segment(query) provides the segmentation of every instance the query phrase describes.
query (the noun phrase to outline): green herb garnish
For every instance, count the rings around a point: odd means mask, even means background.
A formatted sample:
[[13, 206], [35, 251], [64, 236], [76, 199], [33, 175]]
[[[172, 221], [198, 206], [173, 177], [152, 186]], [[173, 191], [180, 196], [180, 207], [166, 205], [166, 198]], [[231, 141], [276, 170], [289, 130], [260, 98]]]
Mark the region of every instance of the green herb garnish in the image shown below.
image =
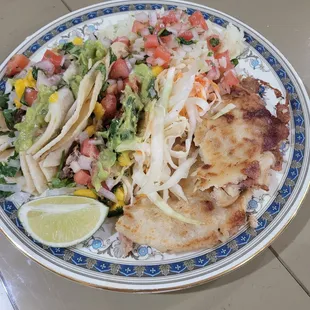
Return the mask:
[[9, 166], [9, 164], [8, 163], [0, 162], [0, 175], [8, 177], [14, 177], [19, 169], [20, 168]]
[[220, 40], [218, 38], [214, 38], [214, 37], [210, 39], [209, 42], [212, 47], [215, 47], [219, 45], [220, 44]]
[[235, 67], [239, 64], [239, 60], [236, 58], [235, 58], [231, 60], [231, 62]]
[[179, 37], [175, 39], [177, 40], [179, 44], [188, 45], [194, 44], [198, 42], [195, 40], [187, 40], [183, 39], [185, 38]]
[[106, 66], [102, 63], [101, 63], [97, 66], [96, 70], [100, 71], [102, 74], [105, 79], [106, 73]]
[[15, 116], [17, 112], [17, 110], [8, 109], [4, 109], [6, 110], [3, 110], [3, 115], [7, 126], [10, 130], [14, 130], [15, 120]]
[[3, 110], [8, 108], [8, 106], [9, 94], [5, 94], [2, 92], [0, 92], [0, 109], [2, 109]]
[[35, 80], [37, 80], [38, 76], [38, 73], [39, 69], [35, 67], [33, 67], [32, 71], [32, 75]]
[[150, 26], [149, 25], [148, 29], [151, 35], [152, 34], [154, 33], [154, 27]]
[[117, 60], [117, 57], [114, 53], [112, 49], [113, 48], [109, 48], [110, 58], [110, 65], [115, 61]]
[[158, 36], [161, 37], [167, 36], [173, 33], [169, 31], [165, 28], [164, 28], [162, 29], [158, 32]]

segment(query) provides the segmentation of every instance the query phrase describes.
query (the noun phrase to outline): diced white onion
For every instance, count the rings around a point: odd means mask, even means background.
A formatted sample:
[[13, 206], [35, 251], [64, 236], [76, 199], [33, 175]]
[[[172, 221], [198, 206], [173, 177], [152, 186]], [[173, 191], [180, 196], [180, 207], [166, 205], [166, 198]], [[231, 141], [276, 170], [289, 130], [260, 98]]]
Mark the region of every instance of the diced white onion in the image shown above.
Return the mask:
[[55, 69], [55, 67], [53, 63], [48, 60], [43, 60], [35, 64], [35, 67], [44, 71], [49, 75], [52, 75], [54, 73]]
[[99, 191], [98, 190], [98, 194], [112, 201], [113, 202], [117, 203], [117, 199], [115, 195], [111, 191], [104, 189], [106, 188], [101, 187]]
[[0, 191], [7, 192], [20, 192], [21, 190], [21, 186], [17, 184], [0, 184]]
[[5, 94], [9, 94], [12, 90], [12, 88], [13, 88], [11, 79], [9, 79], [6, 81], [5, 88]]
[[88, 139], [89, 137], [88, 133], [85, 131], [84, 131], [81, 133], [80, 134], [78, 137], [78, 141], [79, 139], [80, 144], [82, 144], [84, 140]]
[[157, 15], [155, 11], [151, 11], [149, 14], [149, 18], [150, 26], [155, 27], [157, 23]]
[[143, 23], [144, 23], [148, 22], [148, 18], [149, 19], [147, 14], [144, 12], [140, 12], [135, 14], [135, 19], [140, 22]]
[[148, 28], [143, 28], [140, 32], [140, 34], [144, 37], [151, 34], [150, 33], [150, 32]]
[[24, 204], [25, 203], [29, 201], [31, 194], [29, 193], [21, 192], [17, 192], [6, 198], [6, 200], [13, 202], [16, 207], [18, 208]]
[[113, 79], [108, 79], [107, 81], [109, 85], [113, 85], [117, 83], [117, 81]]
[[79, 166], [82, 170], [86, 170], [91, 171], [91, 166], [93, 159], [89, 157], [82, 155], [80, 155], [77, 162]]
[[100, 40], [103, 46], [107, 48], [109, 48], [111, 46], [112, 42], [110, 39], [106, 38], [101, 38]]
[[74, 173], [76, 173], [81, 170], [81, 168], [78, 162], [76, 161], [72, 161], [70, 164], [70, 168], [72, 169]]

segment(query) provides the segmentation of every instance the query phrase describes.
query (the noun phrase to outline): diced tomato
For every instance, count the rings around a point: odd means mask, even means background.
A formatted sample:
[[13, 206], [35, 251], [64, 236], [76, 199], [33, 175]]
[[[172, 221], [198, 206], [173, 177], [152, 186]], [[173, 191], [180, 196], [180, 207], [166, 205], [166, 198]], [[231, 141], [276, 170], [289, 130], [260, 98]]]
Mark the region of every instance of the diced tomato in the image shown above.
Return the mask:
[[189, 18], [189, 20], [192, 26], [199, 27], [203, 28], [204, 30], [208, 30], [208, 27], [204, 18], [201, 12], [199, 11], [195, 11]]
[[91, 177], [88, 171], [84, 170], [79, 170], [76, 174], [75, 172], [74, 179], [75, 183], [81, 185], [87, 185], [91, 183]]
[[130, 40], [125, 36], [120, 36], [122, 37], [117, 37], [113, 42], [113, 43], [116, 42], [121, 42], [127, 45], [128, 47], [130, 43]]
[[137, 33], [139, 33], [144, 27], [145, 29], [145, 25], [140, 22], [135, 20], [133, 24], [132, 31], [132, 32]]
[[173, 39], [172, 35], [166, 35], [168, 36], [164, 36], [160, 37], [161, 41], [166, 44], [167, 43], [171, 42], [172, 38]]
[[163, 22], [165, 25], [170, 24], [172, 24], [178, 22], [178, 20], [176, 16], [174, 11], [170, 10], [168, 14], [167, 15], [162, 17]]
[[104, 117], [105, 119], [109, 119], [114, 118], [115, 115], [117, 110], [117, 100], [115, 95], [113, 94], [108, 94], [102, 99], [101, 103], [105, 111]]
[[36, 99], [37, 97], [38, 91], [32, 88], [26, 88], [24, 95], [24, 98], [25, 102], [29, 105], [27, 106], [31, 106]]
[[128, 77], [130, 72], [125, 60], [120, 58], [121, 59], [117, 59], [113, 64], [109, 75], [111, 79], [115, 79], [122, 78], [124, 79]]
[[43, 60], [49, 60], [55, 67], [57, 72], [58, 69], [59, 71], [59, 66], [60, 68], [63, 61], [63, 55], [58, 54], [54, 52], [51, 50], [46, 50], [46, 51], [43, 57]]
[[[231, 69], [234, 68], [233, 64], [231, 62], [229, 52], [228, 50], [222, 53], [216, 53], [214, 56], [214, 58], [218, 60], [220, 65], [220, 68], [219, 66], [221, 73], [222, 73]], [[226, 66], [222, 66], [220, 61], [223, 57], [226, 61]]]
[[99, 150], [98, 150], [97, 146], [92, 143], [93, 139], [86, 139], [82, 142], [81, 147], [81, 154], [87, 157], [98, 158], [99, 154]]
[[155, 48], [159, 46], [159, 44], [158, 40], [157, 35], [148, 35], [146, 36], [145, 37], [144, 47], [146, 48]]
[[160, 58], [166, 62], [166, 63], [170, 61], [171, 56], [169, 52], [164, 48], [165, 47], [160, 46], [158, 47], [157, 47], [154, 53], [153, 57], [156, 58]]
[[226, 72], [225, 72], [223, 80], [224, 84], [225, 83], [230, 87], [234, 86], [239, 84], [239, 80], [233, 71], [234, 70], [230, 70]]
[[29, 64], [30, 60], [25, 56], [21, 54], [17, 54], [11, 58], [8, 63], [6, 69], [6, 75], [10, 77], [11, 77], [19, 73]]
[[189, 31], [186, 31], [180, 34], [179, 37], [180, 37], [188, 41], [192, 39], [193, 37], [192, 31], [188, 30]]
[[214, 52], [216, 52], [220, 49], [221, 45], [221, 43], [219, 39], [219, 36], [217, 35], [212, 35], [207, 38], [207, 40], [208, 48]]

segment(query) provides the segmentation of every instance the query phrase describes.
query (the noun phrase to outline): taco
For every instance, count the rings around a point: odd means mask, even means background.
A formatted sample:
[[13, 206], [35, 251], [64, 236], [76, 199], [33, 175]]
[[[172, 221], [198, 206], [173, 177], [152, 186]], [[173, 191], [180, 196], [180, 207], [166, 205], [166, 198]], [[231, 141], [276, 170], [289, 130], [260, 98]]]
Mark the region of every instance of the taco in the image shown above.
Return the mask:
[[48, 112], [45, 118], [46, 121], [48, 121], [48, 125], [45, 131], [41, 137], [27, 150], [27, 153], [32, 154], [36, 153], [43, 147], [57, 134], [60, 129], [64, 124], [64, 119], [68, 111], [74, 102], [74, 98], [72, 92], [67, 87], [63, 87], [58, 91], [54, 93], [55, 101], [49, 100]]
[[58, 149], [72, 139], [72, 137], [76, 137], [87, 125], [87, 121], [89, 117], [93, 111], [97, 100], [98, 95], [102, 87], [103, 81], [103, 77], [100, 71], [96, 70], [97, 66], [100, 62], [92, 67], [92, 70], [84, 77], [85, 78], [81, 81], [77, 99], [76, 108], [72, 116], [64, 126], [60, 134], [34, 155], [35, 160], [43, 159], [47, 156], [49, 152], [52, 152]]

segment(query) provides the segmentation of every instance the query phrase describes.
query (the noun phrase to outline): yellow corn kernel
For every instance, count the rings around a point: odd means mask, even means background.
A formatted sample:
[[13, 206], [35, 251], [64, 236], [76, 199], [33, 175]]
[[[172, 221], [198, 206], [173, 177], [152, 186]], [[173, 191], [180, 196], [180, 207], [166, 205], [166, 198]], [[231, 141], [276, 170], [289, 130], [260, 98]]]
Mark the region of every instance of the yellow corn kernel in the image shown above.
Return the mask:
[[20, 99], [19, 101], [16, 97], [14, 100], [14, 101], [16, 108], [19, 109], [22, 105], [20, 101]]
[[24, 80], [26, 88], [27, 87], [35, 88], [36, 86], [36, 81], [33, 77], [32, 70], [29, 70]]
[[152, 68], [152, 73], [156, 78], [164, 69], [164, 68], [160, 66], [156, 66]]
[[100, 103], [97, 102], [94, 109], [94, 112], [96, 120], [101, 120], [103, 116], [105, 111], [103, 107]]
[[95, 134], [96, 130], [94, 125], [89, 125], [91, 126], [88, 126], [85, 130], [90, 138], [92, 136]]
[[78, 46], [83, 45], [83, 39], [79, 37], [75, 37], [72, 42], [73, 44]]
[[74, 195], [76, 196], [80, 196], [92, 198], [96, 199], [98, 198], [97, 196], [92, 190], [88, 189], [79, 189], [75, 191], [74, 190]]
[[124, 206], [125, 204], [124, 200], [125, 198], [124, 189], [122, 187], [118, 187], [115, 192], [115, 196], [118, 202], [116, 203], [120, 206]]
[[26, 87], [25, 82], [23, 79], [17, 79], [15, 82], [14, 87], [15, 85], [16, 96], [17, 94], [18, 99], [21, 99], [24, 93]]
[[58, 93], [59, 92], [54, 92], [54, 93], [50, 95], [49, 99], [49, 103], [56, 103], [58, 100], [58, 96], [59, 98]]
[[125, 167], [125, 166], [129, 166], [131, 165], [131, 161], [129, 156], [129, 152], [127, 150], [126, 152], [122, 152], [120, 156], [118, 157], [118, 161], [120, 165], [120, 166]]

